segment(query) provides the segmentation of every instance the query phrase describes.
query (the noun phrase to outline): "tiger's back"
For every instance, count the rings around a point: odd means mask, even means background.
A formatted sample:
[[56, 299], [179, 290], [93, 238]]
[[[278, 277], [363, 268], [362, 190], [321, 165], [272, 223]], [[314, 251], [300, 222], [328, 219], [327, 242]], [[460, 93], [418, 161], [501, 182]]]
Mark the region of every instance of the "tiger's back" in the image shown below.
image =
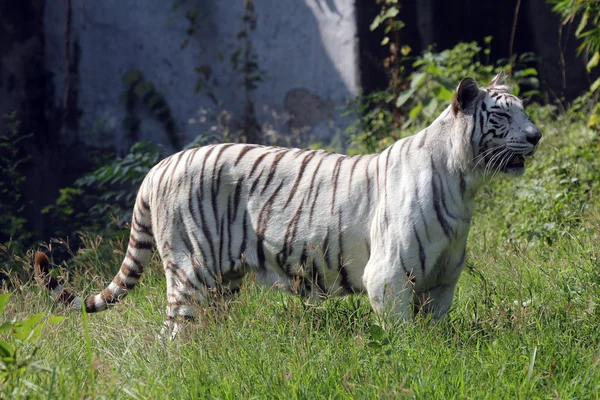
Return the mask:
[[[210, 281], [224, 280], [219, 283], [234, 289], [247, 269], [268, 270], [288, 278], [303, 278], [303, 283], [328, 295], [362, 291], [362, 269], [368, 260], [370, 249], [369, 227], [377, 192], [374, 183], [378, 159], [376, 155], [350, 157], [323, 151], [293, 149], [237, 144], [220, 144], [181, 152], [166, 159], [150, 172], [141, 187], [140, 194], [145, 197], [152, 211], [152, 226], [161, 233], [155, 236], [157, 247], [165, 264], [172, 263], [174, 268], [187, 270], [188, 279], [193, 280], [198, 271], [191, 271], [186, 266], [193, 265]], [[179, 190], [181, 186], [187, 187], [185, 192]]]

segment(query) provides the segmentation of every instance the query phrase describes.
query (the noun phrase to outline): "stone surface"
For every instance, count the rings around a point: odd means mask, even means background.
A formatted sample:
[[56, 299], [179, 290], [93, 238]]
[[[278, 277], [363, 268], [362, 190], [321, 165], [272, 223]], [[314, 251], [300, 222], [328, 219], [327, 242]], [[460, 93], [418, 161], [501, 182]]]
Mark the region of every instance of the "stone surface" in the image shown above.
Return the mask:
[[[71, 84], [77, 91], [77, 107], [80, 113], [78, 139], [94, 145], [115, 145], [122, 153], [136, 140], [149, 140], [161, 143], [169, 153], [176, 150], [165, 132], [164, 126], [148, 108], [138, 103], [133, 110], [140, 122], [139, 137], [128, 137], [122, 123], [128, 115], [124, 103], [119, 100], [125, 88], [122, 79], [127, 70], [137, 70], [165, 97], [183, 144], [208, 131], [222, 129], [222, 110], [236, 120], [242, 116], [246, 99], [242, 74], [233, 70], [231, 57], [245, 42], [236, 36], [242, 30], [243, 2], [236, 0], [184, 0], [174, 9], [175, 1], [155, 0], [107, 0], [100, 2], [73, 0], [71, 37], [73, 42]], [[318, 140], [330, 139], [348, 123], [341, 115], [345, 102], [358, 93], [358, 76], [355, 15], [353, 3], [345, 0], [254, 0], [257, 27], [250, 39], [261, 73], [261, 80], [252, 96], [258, 120], [265, 128], [288, 134], [294, 125], [290, 112], [310, 123], [302, 127], [310, 136], [313, 124], [318, 126]], [[62, 104], [65, 81], [65, 28], [66, 16], [64, 2], [47, 2], [44, 19], [46, 42], [46, 65], [53, 75], [57, 107]], [[286, 98], [302, 89], [327, 106], [315, 116], [306, 116], [320, 107], [310, 103], [304, 110], [299, 102], [294, 103], [299, 109], [286, 109]], [[185, 14], [189, 11], [198, 10], [196, 30], [191, 36], [185, 31], [191, 26]], [[203, 88], [196, 93], [196, 83], [201, 77]]]

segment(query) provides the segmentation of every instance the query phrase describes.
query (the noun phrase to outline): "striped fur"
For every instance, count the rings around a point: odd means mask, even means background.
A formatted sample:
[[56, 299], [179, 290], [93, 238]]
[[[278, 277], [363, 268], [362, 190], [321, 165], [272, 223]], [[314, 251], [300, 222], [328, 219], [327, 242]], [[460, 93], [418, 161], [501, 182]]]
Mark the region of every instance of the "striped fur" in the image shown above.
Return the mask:
[[94, 312], [103, 310], [123, 296], [136, 284], [150, 255], [154, 241], [162, 259], [167, 280], [167, 327], [174, 330], [176, 316], [193, 317], [192, 304], [206, 299], [211, 293], [222, 294], [236, 291], [244, 275], [252, 269], [265, 276], [275, 275], [293, 290], [308, 296], [337, 295], [366, 291], [375, 310], [381, 313], [389, 311], [401, 317], [410, 315], [411, 304], [440, 318], [448, 309], [465, 259], [465, 246], [472, 216], [475, 193], [488, 177], [498, 172], [519, 173], [523, 171], [523, 157], [535, 152], [541, 133], [527, 118], [520, 100], [509, 94], [499, 74], [488, 87], [481, 87], [471, 78], [466, 78], [459, 84], [454, 101], [428, 128], [413, 136], [400, 140], [379, 154], [352, 157], [320, 150], [292, 149], [243, 144], [221, 144], [186, 150], [164, 159], [150, 171], [141, 185], [134, 208], [129, 245], [121, 268], [110, 285], [99, 294], [82, 299], [67, 292], [52, 278], [47, 278], [48, 258], [40, 252], [36, 257], [36, 271], [59, 301]]

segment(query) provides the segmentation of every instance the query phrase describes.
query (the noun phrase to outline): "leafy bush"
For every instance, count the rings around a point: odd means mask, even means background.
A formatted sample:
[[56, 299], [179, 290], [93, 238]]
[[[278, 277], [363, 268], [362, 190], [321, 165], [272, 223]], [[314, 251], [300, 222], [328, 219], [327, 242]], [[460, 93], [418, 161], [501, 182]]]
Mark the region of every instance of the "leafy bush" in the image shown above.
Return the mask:
[[[578, 16], [580, 19], [575, 34], [582, 42], [578, 49], [578, 53], [584, 55], [586, 62], [586, 67], [589, 72], [600, 64], [600, 2], [593, 0], [547, 0], [554, 5], [553, 10], [563, 17], [563, 25], [572, 23]], [[593, 107], [589, 113], [588, 127], [600, 128], [600, 104], [597, 103], [600, 92], [600, 78], [597, 78], [592, 84], [589, 91], [574, 102], [577, 105], [593, 103]]]
[[[494, 71], [505, 65], [501, 63], [497, 66], [490, 64], [486, 57], [490, 54], [491, 36], [484, 39], [485, 47], [479, 46], [476, 42], [460, 43], [453, 48], [437, 53], [430, 49], [421, 56], [416, 58], [412, 65], [414, 69], [408, 79], [409, 85], [396, 97], [389, 90], [373, 93], [354, 100], [349, 106], [362, 118], [348, 129], [352, 142], [358, 151], [374, 152], [383, 149], [399, 138], [413, 134], [431, 123], [451, 101], [458, 82], [466, 76], [472, 76], [485, 85], [493, 77]], [[537, 70], [529, 65], [536, 59], [530, 52], [517, 56], [516, 65], [513, 71], [513, 81], [515, 94], [525, 97], [530, 97], [538, 93], [539, 83], [537, 79]], [[396, 133], [392, 131], [395, 110], [399, 110], [403, 118]]]
[[[43, 213], [50, 213], [57, 222], [57, 226], [62, 226], [67, 232], [57, 232], [59, 236], [67, 236], [79, 230], [98, 233], [102, 232], [109, 236], [115, 233], [115, 226], [121, 227], [131, 219], [132, 206], [134, 202], [138, 187], [147, 173], [162, 157], [161, 151], [156, 145], [146, 142], [139, 142], [134, 145], [126, 156], [122, 158], [117, 158], [92, 172], [76, 180], [73, 186], [61, 189], [59, 196], [54, 205], [44, 208]], [[116, 218], [117, 225], [114, 224]]]
[[[27, 392], [26, 387], [33, 384], [23, 379], [25, 372], [28, 368], [36, 368], [40, 370], [46, 370], [40, 366], [36, 365], [33, 361], [37, 347], [30, 345], [40, 338], [42, 330], [47, 326], [64, 320], [64, 317], [55, 316], [46, 319], [44, 313], [38, 313], [30, 316], [23, 321], [9, 320], [4, 321], [0, 327], [0, 334], [2, 338], [0, 342], [0, 385], [3, 389], [5, 394], [16, 397], [24, 396]], [[0, 294], [0, 314], [3, 314], [5, 308], [11, 296], [9, 293]]]
[[8, 133], [0, 138], [0, 197], [2, 200], [0, 203], [0, 243], [5, 243], [12, 240], [15, 243], [25, 243], [31, 238], [32, 234], [25, 229], [26, 220], [22, 215], [22, 211], [26, 205], [23, 203], [21, 186], [27, 178], [21, 172], [21, 168], [22, 164], [28, 161], [29, 157], [23, 154], [21, 147], [21, 143], [33, 135], [20, 135], [19, 128], [19, 123], [15, 118], [15, 113], [4, 116], [9, 129]]

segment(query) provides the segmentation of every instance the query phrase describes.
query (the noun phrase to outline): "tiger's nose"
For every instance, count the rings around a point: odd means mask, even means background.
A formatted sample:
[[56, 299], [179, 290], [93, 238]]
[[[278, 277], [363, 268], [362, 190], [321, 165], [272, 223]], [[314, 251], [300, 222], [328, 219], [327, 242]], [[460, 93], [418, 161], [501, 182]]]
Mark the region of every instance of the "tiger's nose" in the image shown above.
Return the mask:
[[536, 127], [535, 126], [528, 128], [526, 131], [526, 140], [533, 145], [537, 145], [540, 140], [542, 136], [541, 131]]

